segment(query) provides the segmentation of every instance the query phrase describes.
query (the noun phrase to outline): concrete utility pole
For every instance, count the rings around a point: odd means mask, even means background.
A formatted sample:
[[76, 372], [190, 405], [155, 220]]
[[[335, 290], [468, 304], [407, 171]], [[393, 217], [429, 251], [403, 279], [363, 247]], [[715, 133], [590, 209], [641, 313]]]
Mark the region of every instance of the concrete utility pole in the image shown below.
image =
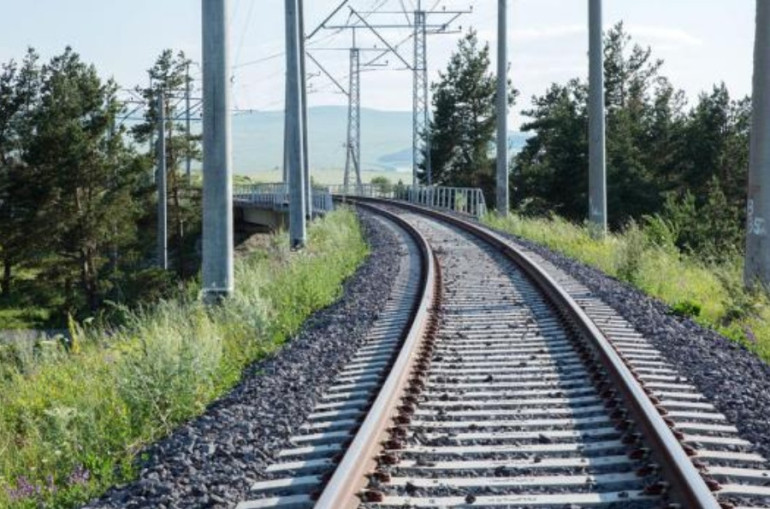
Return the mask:
[[[288, 143], [288, 134], [289, 122], [288, 118], [289, 90], [287, 85], [285, 88], [284, 113], [283, 148], [283, 161], [282, 182], [285, 184], [289, 184], [289, 171], [288, 156], [289, 152]], [[288, 74], [286, 78], [288, 81]]]
[[212, 304], [230, 296], [234, 290], [233, 259], [234, 239], [232, 183], [232, 167], [230, 122], [229, 43], [227, 18], [228, 14], [228, 0], [202, 0], [203, 38], [203, 277], [203, 297], [205, 302]]
[[297, 0], [298, 4], [299, 26], [300, 64], [300, 69], [302, 125], [303, 155], [303, 172], [305, 184], [306, 204], [306, 216], [307, 220], [312, 219], [312, 184], [310, 176], [309, 156], [308, 123], [307, 88], [306, 63], [306, 53], [305, 46], [306, 42], [304, 20], [304, 0]]
[[746, 285], [750, 287], [759, 283], [766, 288], [770, 287], [770, 241], [768, 243], [767, 220], [770, 216], [770, 88], [770, 14], [770, 4], [765, 0], [756, 0], [756, 28], [754, 54], [753, 97], [752, 125], [750, 144], [750, 158], [747, 209], [747, 225], [745, 271], [744, 275]]
[[191, 179], [191, 154], [189, 146], [191, 142], [191, 88], [190, 67], [190, 63], [188, 60], [186, 67], [186, 85], [185, 92], [186, 114], [186, 120], [185, 124], [186, 132], [186, 142], [187, 146], [186, 151], [186, 178], [188, 187], [190, 187], [192, 182]]
[[[153, 152], [157, 150], [157, 149], [154, 137], [155, 133], [151, 129], [148, 139], [148, 154], [151, 156]], [[148, 72], [149, 78], [149, 85], [148, 89], [152, 94], [153, 86], [153, 80], [151, 72]], [[148, 105], [148, 109], [152, 106]], [[156, 178], [157, 180], [157, 175]]]
[[292, 249], [300, 249], [305, 246], [307, 237], [305, 213], [306, 209], [306, 189], [304, 180], [303, 155], [301, 87], [299, 12], [298, 0], [285, 0], [286, 28], [287, 92], [286, 118], [287, 124], [287, 160], [289, 169], [288, 173], [290, 186], [289, 215], [290, 242]]
[[157, 131], [158, 135], [157, 150], [157, 173], [156, 177], [157, 189], [157, 257], [158, 266], [164, 270], [168, 269], [167, 201], [167, 177], [166, 156], [165, 117], [165, 96], [163, 90], [158, 93], [158, 120]]
[[605, 114], [602, 18], [602, 0], [589, 0], [589, 223], [594, 235], [598, 237], [603, 237], [607, 230], [606, 158], [605, 137]]
[[508, 128], [507, 116], [508, 112], [508, 78], [507, 73], [508, 69], [507, 50], [507, 0], [498, 0], [498, 65], [497, 88], [497, 176], [496, 189], [497, 213], [503, 216], [507, 216], [509, 212], [509, 204], [510, 200], [509, 193]]

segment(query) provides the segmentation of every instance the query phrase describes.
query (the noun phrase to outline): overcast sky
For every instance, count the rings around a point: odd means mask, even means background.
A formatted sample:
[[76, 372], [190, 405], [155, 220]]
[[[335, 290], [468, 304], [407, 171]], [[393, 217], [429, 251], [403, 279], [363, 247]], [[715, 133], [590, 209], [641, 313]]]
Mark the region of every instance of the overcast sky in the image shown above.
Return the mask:
[[[125, 87], [146, 83], [146, 70], [163, 48], [182, 49], [196, 60], [200, 60], [200, 0], [39, 0], [23, 1], [0, 0], [0, 62], [23, 56], [26, 46], [34, 46], [47, 58], [70, 45], [105, 76], [112, 76]], [[636, 41], [653, 47], [654, 56], [665, 59], [664, 73], [691, 97], [723, 80], [734, 95], [750, 94], [755, 0], [604, 0], [606, 27], [623, 20]], [[563, 82], [572, 77], [587, 75], [587, 0], [510, 0], [511, 31], [509, 41], [512, 80], [522, 95], [512, 115], [518, 125], [520, 110], [528, 105], [532, 95], [542, 93], [551, 82]], [[283, 105], [283, 0], [230, 0], [234, 103], [239, 109], [282, 109]], [[365, 73], [362, 79], [362, 102], [365, 107], [393, 110], [411, 109], [411, 76], [396, 57], [390, 56], [390, 70]], [[464, 28], [475, 26], [482, 39], [496, 45], [496, 2], [492, 0], [423, 0], [428, 7], [438, 4], [437, 9], [462, 10], [472, 6], [474, 11], [457, 21]], [[318, 50], [322, 47], [347, 48], [351, 42], [351, 32], [322, 31], [312, 43], [313, 54], [347, 87], [348, 52]], [[429, 38], [429, 61], [432, 79], [444, 67], [456, 43], [458, 35], [442, 35]], [[312, 78], [310, 105], [345, 104], [345, 99], [324, 75]], [[310, 31], [338, 4], [340, 0], [306, 0], [306, 28]], [[383, 10], [400, 11], [401, 0], [351, 0], [350, 4], [363, 12], [383, 3]], [[407, 22], [404, 15], [380, 15], [369, 18], [372, 23]], [[410, 35], [407, 29], [381, 31], [386, 38], [395, 43]], [[363, 47], [382, 46], [372, 35], [360, 34], [358, 43]], [[408, 42], [400, 48], [408, 61], [412, 58], [412, 46]], [[418, 0], [402, 0], [409, 10]], [[439, 14], [431, 18], [438, 23], [447, 16]], [[334, 21], [345, 22], [346, 12]], [[308, 71], [317, 72], [309, 62]]]

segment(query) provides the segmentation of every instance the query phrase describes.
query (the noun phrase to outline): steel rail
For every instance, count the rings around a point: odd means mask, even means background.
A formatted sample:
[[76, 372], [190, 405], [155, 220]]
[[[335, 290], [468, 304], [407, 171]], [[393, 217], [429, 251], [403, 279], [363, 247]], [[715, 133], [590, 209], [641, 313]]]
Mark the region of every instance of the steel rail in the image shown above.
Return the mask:
[[406, 230], [415, 240], [422, 254], [421, 287], [421, 295], [411, 317], [409, 329], [399, 353], [389, 373], [367, 415], [338, 465], [315, 504], [314, 508], [340, 509], [357, 507], [360, 502], [357, 497], [360, 490], [367, 484], [367, 475], [374, 470], [377, 454], [381, 448], [381, 442], [386, 437], [388, 428], [409, 382], [424, 338], [431, 327], [433, 313], [440, 290], [440, 275], [437, 262], [429, 244], [419, 231], [399, 216], [376, 206], [360, 203], [359, 205], [393, 221]]
[[[476, 224], [449, 214], [408, 203], [374, 198], [346, 197], [357, 205], [366, 205], [394, 220], [397, 216], [371, 204], [383, 204], [422, 214], [455, 226], [492, 245], [520, 267], [546, 295], [567, 320], [573, 324], [588, 342], [613, 383], [613, 387], [619, 394], [646, 443], [651, 447], [651, 453], [659, 462], [662, 474], [669, 483], [669, 494], [686, 508], [720, 509], [720, 504], [678, 440], [629, 367], [612, 344], [571, 296], [541, 267], [504, 237]], [[371, 471], [380, 445], [378, 440], [387, 425], [387, 419], [400, 398], [400, 393], [386, 393], [394, 388], [391, 377], [397, 377], [404, 385], [409, 361], [400, 357], [393, 369], [399, 367], [400, 371], [392, 374], [381, 391], [377, 401], [383, 400], [377, 408], [378, 414], [370, 414], [334, 475], [315, 507], [330, 508], [355, 507], [358, 502], [353, 500], [352, 485], [361, 486], [364, 476]], [[410, 333], [412, 347], [417, 339]], [[384, 406], [386, 402], [392, 406], [388, 411]], [[422, 312], [428, 312], [423, 302]], [[378, 429], [375, 433], [365, 427]], [[345, 486], [345, 492], [340, 491]]]

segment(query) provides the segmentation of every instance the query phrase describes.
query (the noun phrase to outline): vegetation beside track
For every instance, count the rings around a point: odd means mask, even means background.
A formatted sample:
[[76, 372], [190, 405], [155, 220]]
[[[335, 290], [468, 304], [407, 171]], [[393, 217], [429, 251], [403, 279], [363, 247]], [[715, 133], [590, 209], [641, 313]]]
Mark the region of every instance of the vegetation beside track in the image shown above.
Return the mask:
[[732, 256], [723, 255], [720, 261], [706, 261], [680, 249], [675, 245], [674, 237], [659, 218], [649, 220], [642, 226], [632, 223], [620, 232], [610, 234], [603, 240], [594, 239], [587, 228], [557, 217], [545, 218], [531, 218], [515, 215], [505, 218], [490, 214], [483, 220], [487, 225], [523, 237], [592, 266], [611, 276], [628, 283], [669, 305], [673, 313], [690, 317], [697, 322], [743, 344], [766, 361], [770, 363], [770, 300], [764, 292], [750, 292], [744, 288], [742, 276], [742, 259], [737, 252]]
[[342, 209], [310, 225], [308, 250], [291, 253], [286, 235], [273, 236], [269, 244], [242, 257], [236, 264], [237, 292], [218, 309], [206, 309], [197, 298], [199, 287], [191, 283], [179, 297], [136, 312], [126, 310], [122, 326], [115, 331], [88, 324], [69, 324], [74, 339], [70, 347], [56, 342], [0, 348], [0, 508], [73, 507], [104, 491], [108, 486], [131, 479], [135, 473], [135, 459], [141, 447], [171, 432], [179, 424], [202, 413], [208, 404], [236, 385], [245, 367], [277, 350], [315, 310], [328, 305], [340, 296], [343, 281], [356, 270], [368, 253], [355, 214]]

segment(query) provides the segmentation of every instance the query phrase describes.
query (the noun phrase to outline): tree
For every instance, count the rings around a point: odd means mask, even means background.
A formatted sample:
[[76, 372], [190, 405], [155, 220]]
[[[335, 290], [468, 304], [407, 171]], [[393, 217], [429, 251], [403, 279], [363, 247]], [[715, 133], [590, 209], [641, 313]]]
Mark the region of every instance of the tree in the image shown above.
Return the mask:
[[[34, 114], [34, 132], [30, 133], [30, 145], [25, 161], [39, 183], [38, 194], [40, 201], [37, 214], [44, 222], [34, 232], [39, 235], [45, 235], [47, 248], [61, 260], [56, 266], [54, 274], [63, 280], [65, 288], [71, 288], [77, 280], [83, 305], [93, 312], [98, 308], [104, 288], [100, 273], [108, 264], [111, 247], [131, 242], [136, 232], [135, 225], [139, 212], [133, 202], [132, 194], [143, 168], [125, 142], [123, 129], [114, 129], [116, 117], [122, 108], [116, 97], [117, 86], [113, 81], [102, 82], [93, 66], [86, 65], [70, 47], [42, 67], [40, 102]], [[75, 301], [71, 306], [77, 309], [82, 307]]]
[[[688, 112], [684, 92], [677, 90], [661, 72], [663, 63], [653, 58], [650, 49], [634, 45], [619, 22], [604, 37], [607, 125], [608, 207], [612, 227], [620, 228], [630, 221], [658, 215], [664, 223], [672, 226], [676, 243], [681, 247], [717, 258], [733, 255], [728, 246], [741, 245], [747, 175], [750, 115], [750, 99], [732, 100], [723, 83], [700, 95], [697, 102]], [[521, 128], [534, 134], [515, 158], [515, 191], [520, 212], [535, 214], [557, 213], [573, 221], [583, 221], [587, 211], [587, 85], [585, 80], [573, 79], [565, 85], [554, 84], [541, 96], [533, 98], [532, 108], [523, 112], [530, 120]]]
[[13, 267], [25, 259], [31, 258], [41, 238], [29, 233], [34, 230], [40, 182], [34, 177], [34, 171], [24, 165], [23, 158], [28, 149], [28, 140], [33, 129], [32, 114], [37, 105], [40, 90], [38, 56], [34, 50], [29, 49], [20, 67], [14, 61], [4, 64], [0, 76], [0, 256], [3, 268], [0, 284], [3, 295], [7, 297], [11, 292]]
[[[674, 90], [669, 81], [660, 74], [662, 61], [652, 59], [651, 49], [633, 45], [621, 22], [617, 23], [604, 37], [607, 128], [608, 208], [611, 226], [618, 228], [629, 220], [658, 212], [663, 204], [663, 197], [677, 182], [669, 182], [661, 189], [660, 183], [672, 179], [681, 168], [681, 133], [684, 122], [684, 94]], [[588, 146], [587, 81], [573, 78], [567, 85], [552, 85], [544, 95], [533, 99], [533, 108], [522, 113], [534, 120], [523, 125], [522, 130], [534, 132], [523, 151], [515, 157], [515, 181], [519, 187], [515, 191], [526, 212], [535, 213], [551, 210], [575, 221], [584, 221], [587, 211], [587, 168]]]
[[[491, 148], [495, 137], [496, 119], [496, 77], [490, 70], [489, 44], [480, 45], [476, 32], [471, 30], [459, 42], [457, 50], [452, 56], [445, 72], [440, 73], [438, 82], [432, 85], [433, 97], [433, 118], [430, 123], [431, 129], [431, 157], [433, 182], [437, 185], [448, 185], [464, 187], [481, 187], [490, 201], [494, 194], [494, 161], [491, 156]], [[423, 167], [417, 174], [421, 182], [425, 182], [426, 178]], [[516, 93], [512, 88], [509, 94], [509, 104], [513, 104]]]
[[523, 131], [535, 131], [537, 135], [529, 139], [522, 151], [515, 159], [515, 172], [513, 194], [520, 211], [527, 214], [544, 214], [551, 212], [573, 219], [584, 218], [586, 210], [588, 183], [588, 157], [587, 134], [588, 129], [587, 104], [587, 86], [578, 80], [572, 80], [565, 86], [553, 84], [542, 97], [533, 98], [533, 108], [522, 113], [534, 119], [522, 126]]
[[382, 176], [372, 177], [370, 184], [376, 189], [378, 193], [385, 194], [390, 194], [393, 190], [393, 185], [391, 181], [386, 177]]
[[[133, 134], [138, 142], [145, 143], [157, 136], [159, 118], [158, 113], [159, 97], [164, 96], [166, 144], [166, 157], [168, 184], [168, 200], [170, 200], [169, 219], [173, 226], [173, 235], [169, 247], [176, 255], [176, 267], [181, 278], [197, 271], [197, 265], [192, 266], [195, 261], [187, 257], [187, 253], [194, 251], [192, 244], [195, 240], [200, 229], [200, 196], [199, 189], [190, 187], [180, 168], [181, 164], [188, 156], [196, 160], [201, 159], [200, 136], [187, 136], [184, 115], [178, 105], [184, 105], [184, 101], [180, 99], [190, 81], [189, 68], [192, 62], [181, 52], [175, 54], [170, 50], [164, 50], [149, 71], [152, 83], [150, 87], [136, 89], [147, 101], [148, 107], [144, 122], [134, 127]], [[158, 154], [153, 150], [149, 155], [154, 164]]]

